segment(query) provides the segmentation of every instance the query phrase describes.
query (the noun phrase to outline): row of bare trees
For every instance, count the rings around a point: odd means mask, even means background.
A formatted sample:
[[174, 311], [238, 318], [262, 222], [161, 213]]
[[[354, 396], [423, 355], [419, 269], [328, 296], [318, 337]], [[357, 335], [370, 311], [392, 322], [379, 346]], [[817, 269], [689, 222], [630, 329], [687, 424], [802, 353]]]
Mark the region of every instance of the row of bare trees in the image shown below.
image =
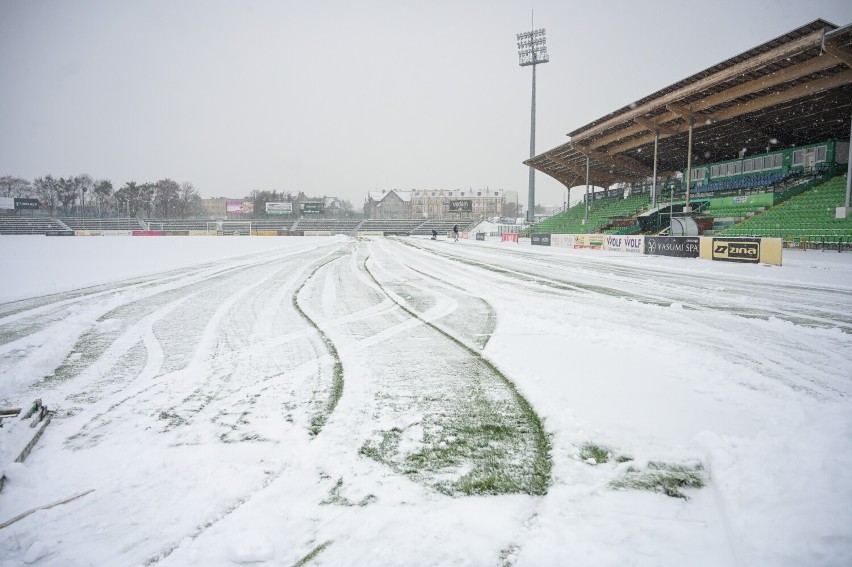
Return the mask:
[[22, 178], [10, 176], [0, 177], [0, 196], [19, 198], [36, 198], [45, 205], [50, 214], [97, 216], [139, 216], [165, 218], [186, 218], [201, 215], [201, 198], [193, 184], [188, 182], [180, 184], [168, 178], [152, 183], [139, 183], [131, 181], [114, 191], [112, 182], [106, 179], [96, 180], [86, 173], [77, 176], [56, 178], [50, 175], [35, 178], [32, 182]]

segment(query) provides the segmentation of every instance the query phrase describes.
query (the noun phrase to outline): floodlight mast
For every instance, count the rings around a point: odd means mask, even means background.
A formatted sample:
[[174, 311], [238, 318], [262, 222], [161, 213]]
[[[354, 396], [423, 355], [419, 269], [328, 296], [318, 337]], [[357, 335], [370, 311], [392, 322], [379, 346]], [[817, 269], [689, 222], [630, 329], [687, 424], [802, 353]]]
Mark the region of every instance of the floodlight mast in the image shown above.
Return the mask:
[[[520, 67], [532, 66], [531, 128], [530, 141], [530, 158], [535, 157], [535, 121], [536, 99], [536, 65], [549, 62], [549, 57], [546, 46], [545, 28], [517, 34], [519, 61]], [[530, 165], [529, 170], [529, 181], [528, 200], [527, 221], [531, 223], [534, 221], [535, 198], [535, 169]]]

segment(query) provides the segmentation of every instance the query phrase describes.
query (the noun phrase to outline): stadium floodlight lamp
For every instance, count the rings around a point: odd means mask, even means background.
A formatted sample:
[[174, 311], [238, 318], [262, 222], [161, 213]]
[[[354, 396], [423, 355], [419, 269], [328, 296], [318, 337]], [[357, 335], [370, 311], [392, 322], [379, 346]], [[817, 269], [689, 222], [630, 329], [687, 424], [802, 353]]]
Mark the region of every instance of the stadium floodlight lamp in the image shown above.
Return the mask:
[[545, 28], [517, 34], [519, 61], [519, 66], [526, 66], [549, 62], [549, 58], [546, 45]]
[[[532, 66], [532, 91], [531, 114], [530, 155], [531, 160], [535, 155], [535, 111], [536, 89], [536, 65], [549, 62], [549, 57], [546, 46], [545, 29], [541, 28], [517, 34], [518, 53], [520, 66]], [[531, 224], [534, 220], [535, 200], [535, 169], [529, 165], [529, 183], [527, 219]]]

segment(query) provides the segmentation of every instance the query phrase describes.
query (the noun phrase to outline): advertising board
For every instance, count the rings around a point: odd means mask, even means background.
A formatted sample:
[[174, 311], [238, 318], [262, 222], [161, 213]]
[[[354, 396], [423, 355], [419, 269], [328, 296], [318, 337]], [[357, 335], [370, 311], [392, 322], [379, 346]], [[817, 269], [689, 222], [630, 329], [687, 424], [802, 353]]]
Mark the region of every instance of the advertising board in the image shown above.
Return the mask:
[[39, 203], [38, 199], [20, 198], [14, 198], [14, 208], [17, 210], [39, 210]]
[[472, 200], [468, 199], [451, 199], [449, 202], [449, 212], [472, 212]]
[[546, 246], [551, 246], [551, 235], [546, 233], [536, 233], [530, 235], [531, 241], [531, 245]]
[[666, 237], [646, 236], [644, 239], [644, 254], [690, 258], [698, 258], [700, 249], [700, 239], [697, 237]]
[[10, 197], [0, 197], [0, 209], [8, 209], [10, 210], [15, 208], [14, 203], [14, 198]]
[[226, 209], [227, 213], [232, 214], [252, 214], [254, 211], [254, 202], [232, 201], [228, 201], [226, 204]]
[[517, 243], [518, 241], [518, 234], [516, 233], [503, 233], [501, 236], [501, 241], [506, 242], [513, 242]]
[[599, 234], [580, 234], [575, 236], [573, 248], [579, 248], [602, 249], [604, 241], [604, 236]]
[[604, 240], [603, 247], [606, 250], [642, 254], [644, 251], [644, 237], [640, 235], [607, 235]]
[[324, 214], [324, 202], [301, 202], [300, 205], [300, 211], [304, 214]]
[[712, 238], [712, 260], [753, 263], [759, 263], [761, 255], [761, 242], [760, 238], [752, 239], [726, 238]]
[[475, 239], [479, 241], [485, 241], [485, 237], [486, 237], [485, 233], [480, 232], [475, 234]]
[[291, 214], [293, 208], [291, 202], [267, 202], [265, 205], [265, 209], [267, 214]]
[[551, 237], [551, 246], [573, 248], [575, 240], [573, 234], [552, 234]]

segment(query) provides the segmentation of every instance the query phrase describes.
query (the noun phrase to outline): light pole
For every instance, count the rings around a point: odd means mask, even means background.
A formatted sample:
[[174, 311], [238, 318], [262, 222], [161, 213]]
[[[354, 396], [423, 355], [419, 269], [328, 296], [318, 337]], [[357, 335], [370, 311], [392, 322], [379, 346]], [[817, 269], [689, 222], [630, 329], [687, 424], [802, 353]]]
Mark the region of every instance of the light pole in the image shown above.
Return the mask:
[[[532, 65], [532, 91], [531, 114], [530, 159], [535, 156], [535, 112], [536, 90], [536, 65], [549, 62], [546, 45], [545, 28], [536, 30], [517, 34], [517, 41], [520, 67]], [[535, 197], [535, 169], [530, 165], [529, 170], [529, 181], [528, 200], [527, 221], [531, 223], [534, 221]]]

